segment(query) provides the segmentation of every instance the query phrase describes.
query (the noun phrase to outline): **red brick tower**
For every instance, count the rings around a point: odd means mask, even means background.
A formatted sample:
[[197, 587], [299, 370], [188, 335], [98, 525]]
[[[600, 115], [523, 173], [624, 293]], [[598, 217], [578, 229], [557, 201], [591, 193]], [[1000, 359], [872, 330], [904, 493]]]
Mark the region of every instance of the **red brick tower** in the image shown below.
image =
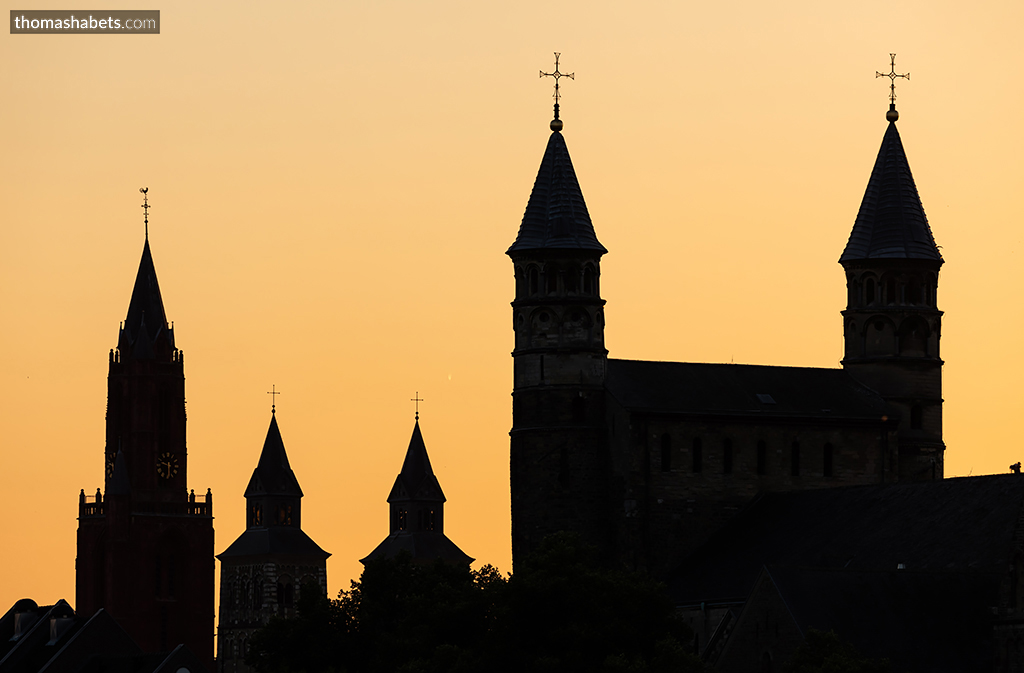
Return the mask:
[[182, 642], [213, 670], [214, 602], [214, 534], [212, 524], [212, 495], [209, 490], [198, 499], [187, 487], [186, 419], [182, 352], [175, 347], [173, 327], [167, 322], [147, 236], [127, 315], [119, 334], [117, 348], [110, 350], [106, 423], [106, 473], [104, 494], [98, 488], [95, 496], [80, 495], [76, 584], [76, 608], [80, 614], [90, 614], [104, 607], [146, 652], [169, 651]]

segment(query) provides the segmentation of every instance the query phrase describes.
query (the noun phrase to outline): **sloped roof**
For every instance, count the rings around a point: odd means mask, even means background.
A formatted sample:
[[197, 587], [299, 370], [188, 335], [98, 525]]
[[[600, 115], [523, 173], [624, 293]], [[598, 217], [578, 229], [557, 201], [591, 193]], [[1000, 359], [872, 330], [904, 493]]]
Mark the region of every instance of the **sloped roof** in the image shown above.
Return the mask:
[[605, 388], [622, 406], [633, 410], [668, 413], [740, 415], [756, 415], [760, 417], [808, 417], [824, 419], [863, 419], [881, 422], [882, 416], [890, 414], [885, 403], [877, 393], [857, 382], [842, 369], [720, 364], [658, 362], [608, 359]]
[[508, 250], [507, 254], [527, 250], [549, 249], [558, 250], [572, 249], [597, 251], [602, 254], [608, 252], [598, 241], [562, 134], [556, 130], [550, 136], [516, 240]]
[[291, 469], [276, 419], [276, 414], [272, 414], [271, 421], [258, 464], [254, 471], [243, 496], [273, 495], [302, 497], [303, 494], [296, 477]]
[[417, 419], [401, 470], [387, 499], [388, 503], [402, 501], [424, 501], [445, 502], [446, 500], [438, 480], [433, 472]]
[[285, 526], [272, 526], [267, 528], [250, 528], [245, 531], [223, 552], [215, 557], [222, 560], [227, 558], [274, 555], [299, 556], [326, 559], [331, 555], [318, 546], [305, 532], [298, 528]]
[[474, 559], [465, 554], [458, 546], [442, 533], [430, 531], [419, 531], [415, 532], [402, 531], [391, 534], [375, 548], [372, 552], [360, 561], [364, 564], [368, 561], [397, 557], [401, 552], [408, 552], [413, 559], [422, 560], [440, 559], [450, 563], [467, 564], [472, 563]]
[[145, 243], [127, 313], [120, 336], [118, 345], [123, 357], [130, 355], [144, 360], [154, 357], [153, 346], [159, 341], [174, 349], [173, 332], [167, 326], [167, 321], [148, 239]]
[[1018, 522], [1024, 506], [1024, 476], [1012, 474], [954, 478], [930, 482], [871, 485], [763, 494], [681, 563], [670, 582], [670, 592], [678, 604], [715, 600], [742, 600], [748, 595], [762, 566], [768, 565], [863, 570], [894, 570], [902, 562], [908, 570], [1004, 573], [1013, 560]]
[[[833, 631], [870, 658], [889, 658], [895, 670], [956, 672], [991, 669], [992, 643], [991, 608], [998, 604], [999, 578], [987, 573], [961, 572], [931, 572], [908, 570], [865, 571], [771, 567], [765, 570], [800, 630], [806, 635], [808, 630]], [[982, 666], [988, 660], [989, 668]]]
[[890, 258], [922, 259], [942, 262], [923, 208], [895, 122], [889, 122], [848, 243], [839, 261]]

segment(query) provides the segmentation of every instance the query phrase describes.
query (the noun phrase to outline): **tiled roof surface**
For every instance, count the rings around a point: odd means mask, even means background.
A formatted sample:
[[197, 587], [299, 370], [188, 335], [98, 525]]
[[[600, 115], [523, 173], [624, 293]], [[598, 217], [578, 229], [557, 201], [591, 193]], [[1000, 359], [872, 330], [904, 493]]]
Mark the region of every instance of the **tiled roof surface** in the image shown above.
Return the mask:
[[453, 563], [470, 564], [474, 559], [468, 556], [443, 533], [427, 531], [420, 531], [414, 532], [402, 531], [393, 533], [378, 545], [368, 556], [361, 560], [362, 563], [387, 558], [394, 558], [404, 551], [410, 553], [412, 558], [421, 560], [432, 559], [439, 559]]
[[955, 478], [931, 482], [872, 485], [763, 494], [682, 563], [670, 583], [671, 594], [678, 604], [724, 599], [745, 600], [763, 565], [866, 570], [895, 570], [901, 562], [908, 570], [1004, 573], [1014, 560], [1015, 537], [1024, 504], [1024, 476], [1009, 474]]
[[244, 532], [224, 551], [217, 558], [252, 556], [278, 555], [301, 556], [325, 559], [331, 555], [318, 546], [305, 532], [298, 528], [285, 526], [273, 526], [266, 528], [249, 528]]
[[986, 573], [964, 572], [928, 572], [909, 570], [863, 571], [771, 567], [766, 570], [798, 626], [805, 635], [812, 628], [822, 632], [833, 631], [869, 658], [889, 658], [895, 671], [950, 671], [991, 670], [991, 608], [997, 604], [999, 577]]
[[840, 261], [887, 258], [923, 259], [941, 261], [941, 256], [937, 248], [920, 199], [895, 122], [890, 122], [883, 139], [864, 197], [848, 242]]
[[560, 132], [553, 132], [550, 137], [516, 240], [506, 253], [511, 253], [526, 250], [549, 249], [576, 249], [597, 251], [603, 254], [607, 252], [597, 239], [563, 136]]
[[609, 359], [605, 387], [618, 402], [629, 409], [673, 413], [694, 413], [788, 417], [849, 418], [879, 420], [888, 413], [885, 403], [876, 393], [857, 382], [841, 369], [637, 361]]

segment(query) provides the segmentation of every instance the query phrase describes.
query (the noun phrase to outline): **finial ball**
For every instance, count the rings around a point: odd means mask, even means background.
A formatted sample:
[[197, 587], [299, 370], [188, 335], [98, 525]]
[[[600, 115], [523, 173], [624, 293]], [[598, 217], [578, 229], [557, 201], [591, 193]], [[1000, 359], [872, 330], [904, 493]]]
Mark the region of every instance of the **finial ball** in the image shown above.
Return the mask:
[[886, 116], [887, 121], [892, 122], [898, 121], [899, 116], [899, 112], [895, 109], [895, 105], [891, 105], [889, 110], [887, 111]]
[[563, 127], [563, 122], [559, 119], [553, 119], [550, 123], [550, 129], [554, 132], [560, 132]]

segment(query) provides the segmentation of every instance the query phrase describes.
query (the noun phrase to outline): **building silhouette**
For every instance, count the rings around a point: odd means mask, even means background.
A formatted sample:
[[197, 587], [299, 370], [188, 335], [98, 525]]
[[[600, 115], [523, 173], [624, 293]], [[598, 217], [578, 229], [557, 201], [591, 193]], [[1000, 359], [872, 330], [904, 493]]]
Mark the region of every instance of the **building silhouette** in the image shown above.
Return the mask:
[[433, 472], [419, 425], [417, 412], [414, 428], [402, 467], [388, 496], [389, 510], [389, 535], [369, 554], [360, 561], [365, 564], [370, 561], [395, 557], [407, 552], [415, 562], [429, 562], [437, 560], [468, 566], [474, 561], [444, 534], [444, 504], [446, 500], [438, 480]]
[[276, 418], [273, 412], [260, 458], [244, 493], [246, 501], [246, 530], [223, 552], [217, 556], [221, 564], [217, 670], [222, 673], [248, 673], [251, 669], [244, 662], [251, 635], [274, 617], [293, 617], [296, 613], [296, 604], [301, 590], [327, 592], [326, 562], [330, 554], [319, 547], [301, 528], [301, 501], [303, 494], [296, 477], [290, 466]]
[[931, 233], [896, 126], [894, 108], [842, 261], [849, 298], [843, 317], [845, 353], [841, 369], [611, 360], [604, 343], [605, 303], [600, 294], [600, 260], [607, 251], [597, 238], [557, 116], [515, 241], [508, 250], [515, 272], [513, 422], [510, 445], [513, 561], [530, 552], [545, 535], [562, 530], [578, 531], [608, 559], [664, 577], [686, 555], [759, 493], [943, 478], [940, 318], [937, 302], [937, 279], [942, 260]]
[[184, 390], [183, 352], [175, 346], [173, 326], [167, 321], [147, 236], [126, 317], [120, 329], [117, 346], [109, 355], [104, 488], [91, 497], [80, 493], [76, 569], [76, 613], [90, 616], [102, 608], [116, 620], [144, 652], [167, 652], [183, 642], [211, 671], [213, 663], [214, 568], [213, 559], [212, 493], [198, 497], [187, 488], [186, 412]]

